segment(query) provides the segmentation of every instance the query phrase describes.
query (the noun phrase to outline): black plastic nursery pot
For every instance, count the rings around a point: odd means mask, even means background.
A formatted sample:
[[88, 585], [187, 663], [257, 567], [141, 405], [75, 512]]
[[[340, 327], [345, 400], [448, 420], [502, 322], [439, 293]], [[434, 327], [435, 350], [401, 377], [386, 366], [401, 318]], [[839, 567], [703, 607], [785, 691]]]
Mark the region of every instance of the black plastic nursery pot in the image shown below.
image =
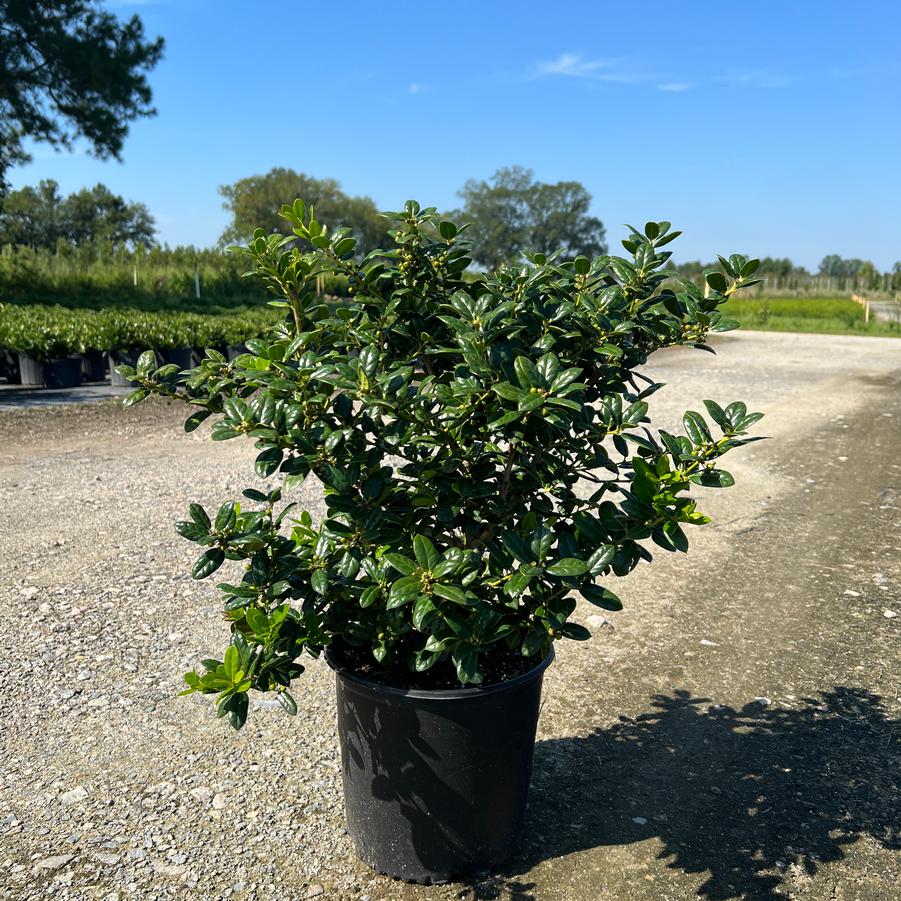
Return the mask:
[[82, 355], [82, 371], [83, 381], [88, 382], [99, 382], [105, 379], [107, 367], [107, 356], [104, 352], [97, 350], [87, 351]]
[[533, 670], [496, 685], [432, 691], [394, 688], [370, 680], [343, 666], [339, 655], [327, 649], [326, 660], [336, 672], [338, 729], [341, 751], [347, 827], [360, 859], [381, 873], [411, 882], [434, 883], [495, 869], [517, 850], [521, 837], [528, 792], [544, 671], [554, 659], [553, 649]]
[[108, 363], [110, 374], [110, 385], [118, 387], [131, 387], [136, 384], [130, 380], [123, 377], [116, 372], [115, 367], [119, 365], [127, 365], [132, 367], [136, 367], [141, 351], [136, 349], [110, 351]]
[[7, 384], [21, 384], [21, 378], [19, 361], [17, 353], [7, 350], [0, 350], [0, 373], [5, 377]]
[[163, 365], [170, 364], [174, 364], [179, 366], [181, 370], [185, 370], [193, 368], [195, 364], [194, 350], [193, 347], [176, 348], [162, 349], [158, 353]]
[[18, 355], [21, 384], [27, 386], [60, 389], [78, 387], [82, 382], [82, 361], [80, 356], [76, 356], [46, 361], [37, 360], [21, 353]]

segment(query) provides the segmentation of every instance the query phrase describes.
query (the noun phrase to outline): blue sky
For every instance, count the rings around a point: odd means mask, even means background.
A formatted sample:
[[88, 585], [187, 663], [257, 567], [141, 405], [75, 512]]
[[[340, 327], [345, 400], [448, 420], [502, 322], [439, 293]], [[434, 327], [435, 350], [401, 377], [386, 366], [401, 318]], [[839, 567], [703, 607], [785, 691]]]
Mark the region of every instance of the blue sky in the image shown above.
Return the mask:
[[500, 166], [518, 164], [532, 168], [543, 182], [574, 178], [585, 184], [614, 244], [624, 235], [623, 223], [667, 218], [687, 234], [672, 247], [679, 259], [711, 258], [716, 252], [787, 256], [813, 269], [826, 252], [868, 258], [887, 269], [901, 256], [901, 2], [768, 2], [534, 2], [372, 3], [262, 3], [221, 0], [109, 3], [120, 16], [138, 11], [150, 33], [165, 36], [166, 56], [150, 77], [159, 116], [133, 124], [121, 164], [36, 147], [34, 162], [13, 172], [14, 186], [54, 177], [66, 192], [101, 180], [117, 192], [148, 204], [165, 242], [212, 245], [227, 222], [216, 187], [279, 165], [338, 180], [349, 193], [370, 195], [382, 208], [396, 209], [409, 197], [446, 209], [457, 205], [456, 191], [468, 177], [488, 177]]

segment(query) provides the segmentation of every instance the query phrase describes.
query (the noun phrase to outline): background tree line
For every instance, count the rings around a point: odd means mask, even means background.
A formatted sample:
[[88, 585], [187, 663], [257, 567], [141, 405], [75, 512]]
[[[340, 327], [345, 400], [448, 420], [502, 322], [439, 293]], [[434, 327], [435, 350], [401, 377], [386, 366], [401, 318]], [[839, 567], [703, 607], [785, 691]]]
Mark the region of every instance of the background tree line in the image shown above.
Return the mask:
[[[94, 259], [110, 258], [107, 246], [155, 244], [155, 224], [144, 204], [126, 201], [101, 184], [62, 197], [54, 180], [10, 192], [8, 170], [30, 159], [25, 139], [65, 149], [81, 138], [98, 158], [119, 158], [132, 120], [155, 115], [148, 75], [163, 57], [164, 39], [147, 39], [142, 21], [136, 13], [121, 21], [97, 0], [50, 0], [40, 3], [0, 0], [0, 246], [56, 251], [62, 242], [82, 248], [96, 244]], [[450, 219], [475, 222], [470, 232], [475, 262], [489, 269], [517, 258], [521, 248], [547, 253], [560, 249], [568, 256], [593, 256], [606, 251], [604, 224], [590, 213], [591, 195], [578, 181], [538, 182], [531, 170], [516, 166], [498, 169], [489, 180], [468, 180], [458, 193], [463, 205], [446, 213]], [[335, 179], [319, 179], [288, 168], [275, 168], [265, 174], [248, 177], [219, 188], [231, 220], [220, 240], [220, 247], [247, 240], [255, 227], [284, 232], [287, 224], [276, 215], [279, 205], [299, 196], [314, 204], [322, 220], [351, 227], [364, 253], [381, 244], [384, 224], [371, 197], [347, 195]], [[884, 274], [870, 261], [829, 254], [814, 275], [786, 258], [764, 258], [759, 271], [774, 285], [801, 285], [825, 279], [839, 290], [901, 290], [901, 260]], [[707, 265], [697, 261], [677, 264], [675, 270], [686, 277], [700, 278]], [[18, 254], [15, 269], [34, 267], [42, 257]], [[0, 272], [0, 291], [7, 287]]]
[[35, 187], [27, 186], [7, 194], [0, 202], [0, 244], [19, 245], [34, 249], [54, 249], [61, 240], [77, 245], [103, 242], [130, 244], [155, 243], [155, 222], [144, 204], [126, 201], [101, 184], [74, 192], [65, 197], [60, 194], [58, 184], [52, 180], [43, 180]]
[[[577, 181], [546, 183], [535, 180], [533, 171], [516, 166], [498, 170], [489, 181], [469, 180], [458, 193], [463, 202], [462, 208], [446, 212], [448, 218], [475, 223], [470, 231], [475, 261], [488, 268], [517, 259], [522, 248], [547, 253], [560, 249], [567, 255], [595, 256], [606, 251], [604, 226], [600, 219], [590, 214], [591, 194]], [[61, 197], [57, 183], [50, 180], [9, 193], [0, 202], [0, 244], [24, 245], [33, 248], [54, 248], [61, 238], [78, 245], [93, 241], [134, 244], [155, 242], [155, 224], [144, 204], [126, 201], [102, 184]], [[387, 225], [371, 197], [347, 195], [335, 179], [319, 179], [289, 168], [277, 167], [262, 175], [249, 176], [219, 190], [231, 220], [219, 240], [220, 247], [248, 241], [257, 226], [271, 232], [291, 233], [288, 223], [277, 214], [281, 205], [299, 196], [315, 207], [317, 218], [334, 226], [349, 226], [354, 232], [363, 254], [383, 244]]]
[[[518, 261], [522, 247], [547, 254], [559, 249], [569, 258], [580, 254], [592, 257], [608, 251], [603, 221], [590, 213], [592, 195], [577, 181], [547, 183], [536, 180], [531, 170], [515, 166], [500, 169], [488, 180], [469, 179], [460, 190], [461, 206], [444, 214], [457, 222], [474, 222], [468, 234], [476, 263], [487, 268]], [[61, 246], [95, 249], [86, 256], [95, 260], [112, 260], [111, 248], [121, 245], [130, 248], [157, 246], [154, 220], [144, 204], [125, 200], [101, 184], [62, 196], [55, 181], [48, 180], [10, 192], [0, 200], [0, 245], [58, 252]], [[279, 207], [299, 195], [314, 205], [319, 220], [352, 228], [363, 254], [383, 244], [387, 224], [371, 197], [349, 195], [335, 179], [320, 179], [289, 168], [277, 167], [262, 175], [251, 176], [219, 189], [230, 220], [218, 243], [219, 253], [231, 244], [247, 241], [258, 226], [269, 232], [290, 233], [288, 223], [277, 215]], [[830, 292], [901, 290], [901, 261], [884, 274], [870, 261], [830, 254], [824, 257], [816, 274], [786, 258], [764, 258], [758, 271], [769, 279], [762, 289], [803, 290], [812, 286]], [[704, 270], [715, 267], [715, 262], [688, 261], [672, 264], [674, 274], [700, 280]], [[177, 268], [185, 269], [185, 258], [198, 255], [194, 248], [178, 249]], [[26, 261], [28, 270], [43, 265], [33, 256]], [[0, 266], [0, 292], [7, 284]], [[134, 262], [135, 272], [141, 263], [138, 255]]]
[[[561, 248], [568, 255], [594, 256], [605, 251], [605, 230], [601, 221], [590, 214], [591, 194], [577, 181], [550, 183], [537, 182], [531, 170], [515, 166], [498, 170], [490, 181], [469, 180], [458, 193], [463, 201], [462, 208], [446, 212], [447, 217], [459, 222], [474, 222], [469, 234], [475, 261], [489, 269], [516, 258], [523, 248], [546, 254]], [[298, 196], [314, 206], [318, 220], [349, 227], [353, 230], [362, 254], [383, 245], [387, 223], [379, 215], [379, 209], [370, 197], [347, 195], [334, 179], [317, 179], [289, 168], [274, 168], [267, 174], [249, 177], [219, 189], [232, 220], [220, 239], [221, 244], [247, 241], [257, 226], [269, 232], [291, 233], [289, 224], [278, 216], [278, 208]]]
[[[901, 290], [901, 261], [895, 262], [890, 271], [882, 272], [872, 261], [855, 258], [844, 258], [837, 254], [830, 254], [823, 258], [816, 272], [812, 272], [788, 258], [763, 257], [757, 273], [767, 279], [758, 290], [765, 291], [777, 286], [787, 290], [815, 285], [820, 290], [848, 292], [858, 291]], [[689, 261], [674, 264], [674, 269], [681, 276], [693, 279], [700, 278], [705, 270], [717, 267], [716, 262]]]

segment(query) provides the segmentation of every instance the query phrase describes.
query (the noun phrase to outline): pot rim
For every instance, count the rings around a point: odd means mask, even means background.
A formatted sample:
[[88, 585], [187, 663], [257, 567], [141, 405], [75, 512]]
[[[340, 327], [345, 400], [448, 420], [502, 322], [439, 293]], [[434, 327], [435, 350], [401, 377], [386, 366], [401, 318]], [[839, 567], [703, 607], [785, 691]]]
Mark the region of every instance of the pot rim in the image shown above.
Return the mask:
[[374, 692], [399, 697], [445, 701], [481, 698], [510, 689], [540, 677], [555, 659], [555, 652], [552, 644], [548, 653], [541, 662], [526, 672], [502, 682], [486, 686], [463, 687], [455, 689], [406, 689], [388, 685], [365, 677], [337, 661], [331, 647], [326, 647], [322, 653], [329, 667], [341, 678]]

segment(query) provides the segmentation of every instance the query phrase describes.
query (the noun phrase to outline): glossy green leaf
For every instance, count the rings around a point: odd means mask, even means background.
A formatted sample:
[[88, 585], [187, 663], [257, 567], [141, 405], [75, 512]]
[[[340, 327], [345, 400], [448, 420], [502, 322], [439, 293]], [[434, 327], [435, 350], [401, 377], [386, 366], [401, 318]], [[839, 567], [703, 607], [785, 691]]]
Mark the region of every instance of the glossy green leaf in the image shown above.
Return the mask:
[[693, 444], [698, 445], [709, 443], [712, 439], [711, 435], [705, 421], [701, 415], [694, 411], [687, 411], [683, 416], [683, 424], [689, 438]]
[[287, 692], [279, 692], [277, 696], [278, 701], [286, 713], [293, 716], [297, 714], [297, 705], [292, 695]]
[[532, 387], [541, 386], [544, 382], [538, 371], [534, 363], [529, 357], [523, 356], [517, 356], [514, 362], [514, 368], [521, 388], [527, 391]]
[[405, 555], [394, 552], [389, 552], [384, 555], [384, 559], [395, 569], [403, 574], [408, 576], [413, 574], [417, 569], [417, 563]]
[[588, 567], [584, 561], [574, 558], [563, 558], [546, 567], [546, 572], [552, 575], [559, 576], [577, 576], [582, 575], [588, 571]]
[[618, 611], [622, 609], [622, 601], [612, 592], [606, 588], [592, 584], [580, 586], [579, 591], [585, 599], [596, 606], [612, 611]]
[[581, 641], [591, 638], [591, 633], [587, 628], [579, 624], [572, 622], [568, 622], [561, 627], [560, 631], [563, 636], [570, 639]]
[[711, 418], [722, 430], [726, 429], [728, 425], [725, 413], [721, 407], [714, 400], [703, 400], [704, 404]]
[[458, 678], [462, 684], [475, 683], [480, 683], [482, 680], [482, 676], [479, 670], [478, 659], [478, 653], [476, 649], [467, 647], [452, 653], [452, 659], [455, 666]]
[[599, 575], [611, 562], [616, 552], [616, 545], [603, 545], [593, 552], [586, 561], [589, 572], [593, 575]]
[[723, 470], [711, 470], [703, 470], [701, 473], [690, 476], [691, 481], [704, 486], [709, 487], [721, 488], [730, 487], [735, 483], [734, 478], [731, 474]]
[[212, 524], [210, 519], [201, 505], [197, 503], [191, 503], [189, 507], [189, 512], [192, 519], [196, 524], [206, 531], [210, 529]]
[[705, 274], [705, 279], [708, 285], [716, 292], [723, 293], [727, 290], [728, 284], [726, 276], [719, 272], [713, 271]]
[[198, 559], [192, 568], [192, 577], [197, 580], [203, 579], [207, 577], [217, 570], [223, 564], [225, 557], [224, 552], [218, 548], [208, 548]]
[[442, 583], [433, 583], [432, 590], [435, 595], [444, 599], [452, 601], [459, 604], [467, 604], [468, 600], [465, 592], [460, 587]]
[[437, 608], [431, 597], [425, 596], [420, 596], [415, 601], [412, 614], [412, 623], [414, 628], [420, 631], [424, 631], [428, 629], [431, 622], [437, 613]]
[[416, 560], [420, 567], [428, 572], [433, 571], [438, 565], [441, 558], [431, 541], [426, 536], [420, 535], [415, 535], [413, 539], [413, 547]]
[[236, 522], [237, 516], [237, 510], [236, 503], [230, 501], [222, 505], [218, 511], [214, 523], [215, 530], [220, 531], [227, 530], [233, 528]]
[[411, 602], [422, 594], [422, 584], [419, 576], [404, 576], [392, 584], [389, 593], [387, 605], [387, 609], [393, 609]]

